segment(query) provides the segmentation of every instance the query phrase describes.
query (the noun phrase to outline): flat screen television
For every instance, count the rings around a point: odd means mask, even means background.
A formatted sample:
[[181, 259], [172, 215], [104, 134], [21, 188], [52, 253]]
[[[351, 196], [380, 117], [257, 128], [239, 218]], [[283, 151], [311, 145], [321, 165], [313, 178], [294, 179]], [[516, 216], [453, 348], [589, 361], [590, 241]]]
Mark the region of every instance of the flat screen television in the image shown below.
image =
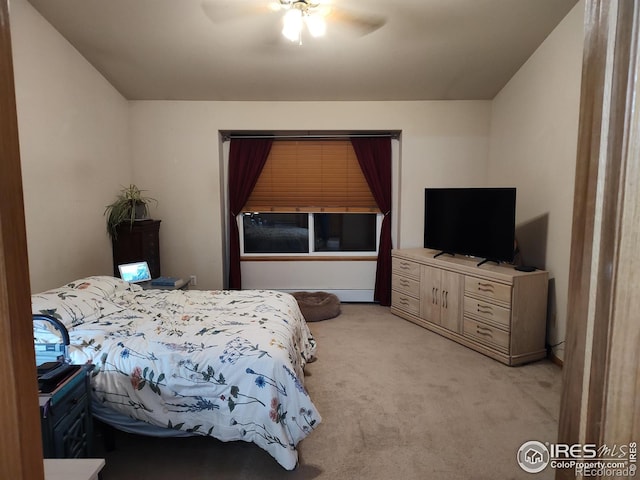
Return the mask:
[[486, 261], [501, 262], [512, 262], [514, 258], [516, 188], [425, 188], [424, 247], [448, 254], [473, 256], [484, 259], [479, 265]]

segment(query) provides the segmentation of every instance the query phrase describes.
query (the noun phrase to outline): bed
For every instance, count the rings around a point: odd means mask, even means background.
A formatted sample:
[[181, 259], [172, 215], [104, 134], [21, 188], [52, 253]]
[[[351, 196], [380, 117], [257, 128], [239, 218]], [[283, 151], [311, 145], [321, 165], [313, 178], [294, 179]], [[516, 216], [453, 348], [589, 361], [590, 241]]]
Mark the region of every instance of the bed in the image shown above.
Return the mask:
[[[314, 356], [316, 343], [293, 296], [281, 292], [265, 290], [221, 291], [177, 290], [147, 290], [114, 277], [96, 276], [78, 280], [59, 288], [32, 295], [32, 313], [50, 316], [60, 321], [69, 332], [70, 344], [67, 352], [72, 364], [92, 363], [92, 408], [94, 416], [110, 425], [129, 432], [160, 436], [179, 435], [208, 435], [223, 441], [241, 440], [254, 443], [266, 451], [286, 470], [295, 469], [298, 460], [297, 445], [317, 427], [322, 419], [304, 387], [304, 367]], [[39, 345], [58, 342], [57, 333], [49, 322], [34, 322], [34, 341]]]

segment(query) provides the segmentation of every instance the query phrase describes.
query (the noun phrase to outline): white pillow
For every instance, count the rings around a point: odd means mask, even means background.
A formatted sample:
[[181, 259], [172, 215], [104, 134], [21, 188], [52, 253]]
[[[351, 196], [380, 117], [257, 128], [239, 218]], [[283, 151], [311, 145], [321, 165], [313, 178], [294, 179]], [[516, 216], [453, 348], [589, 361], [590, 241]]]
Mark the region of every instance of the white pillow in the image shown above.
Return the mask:
[[131, 284], [117, 277], [105, 276], [92, 276], [80, 279], [65, 285], [66, 288], [88, 292], [101, 296], [104, 298], [112, 298], [117, 292], [134, 291], [142, 288], [137, 285]]
[[92, 321], [109, 314], [121, 311], [123, 308], [116, 304], [106, 299], [99, 294], [97, 295], [89, 291], [63, 287], [58, 289], [51, 290], [38, 294], [31, 295], [32, 303], [32, 313], [36, 313], [49, 315], [59, 320], [68, 328], [84, 323], [88, 321]]

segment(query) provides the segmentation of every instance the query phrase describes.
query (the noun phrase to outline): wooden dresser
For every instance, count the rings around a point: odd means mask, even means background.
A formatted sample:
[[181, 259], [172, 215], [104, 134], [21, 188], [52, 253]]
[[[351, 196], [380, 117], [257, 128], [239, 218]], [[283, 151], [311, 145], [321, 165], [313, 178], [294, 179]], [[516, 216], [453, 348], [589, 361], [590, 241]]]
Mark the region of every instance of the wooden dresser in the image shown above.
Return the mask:
[[444, 255], [434, 258], [438, 252], [422, 248], [396, 250], [392, 251], [392, 300], [391, 311], [395, 314], [506, 364], [512, 366], [544, 358], [547, 354], [545, 346], [548, 284], [548, 272], [540, 270], [529, 272], [516, 271], [513, 266], [486, 263], [478, 267], [478, 261], [467, 257]]
[[152, 278], [157, 278], [161, 276], [159, 245], [159, 236], [160, 220], [143, 220], [134, 222], [132, 226], [128, 222], [119, 225], [117, 228], [117, 238], [112, 240], [114, 276], [119, 277], [118, 265], [121, 264], [142, 261], [147, 261], [149, 266]]

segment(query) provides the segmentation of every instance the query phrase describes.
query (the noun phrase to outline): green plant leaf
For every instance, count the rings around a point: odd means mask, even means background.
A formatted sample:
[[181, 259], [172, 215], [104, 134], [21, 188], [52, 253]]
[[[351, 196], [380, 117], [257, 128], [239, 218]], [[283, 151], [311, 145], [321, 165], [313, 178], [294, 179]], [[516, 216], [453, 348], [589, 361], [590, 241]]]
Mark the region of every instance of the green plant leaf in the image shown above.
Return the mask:
[[158, 201], [154, 198], [144, 195], [145, 190], [140, 190], [135, 184], [131, 184], [127, 187], [122, 187], [114, 202], [106, 206], [104, 213], [107, 218], [107, 230], [112, 239], [117, 239], [117, 228], [121, 223], [128, 222], [132, 225], [136, 218], [136, 204], [143, 205], [144, 217], [148, 216], [148, 205], [154, 202], [157, 206]]

